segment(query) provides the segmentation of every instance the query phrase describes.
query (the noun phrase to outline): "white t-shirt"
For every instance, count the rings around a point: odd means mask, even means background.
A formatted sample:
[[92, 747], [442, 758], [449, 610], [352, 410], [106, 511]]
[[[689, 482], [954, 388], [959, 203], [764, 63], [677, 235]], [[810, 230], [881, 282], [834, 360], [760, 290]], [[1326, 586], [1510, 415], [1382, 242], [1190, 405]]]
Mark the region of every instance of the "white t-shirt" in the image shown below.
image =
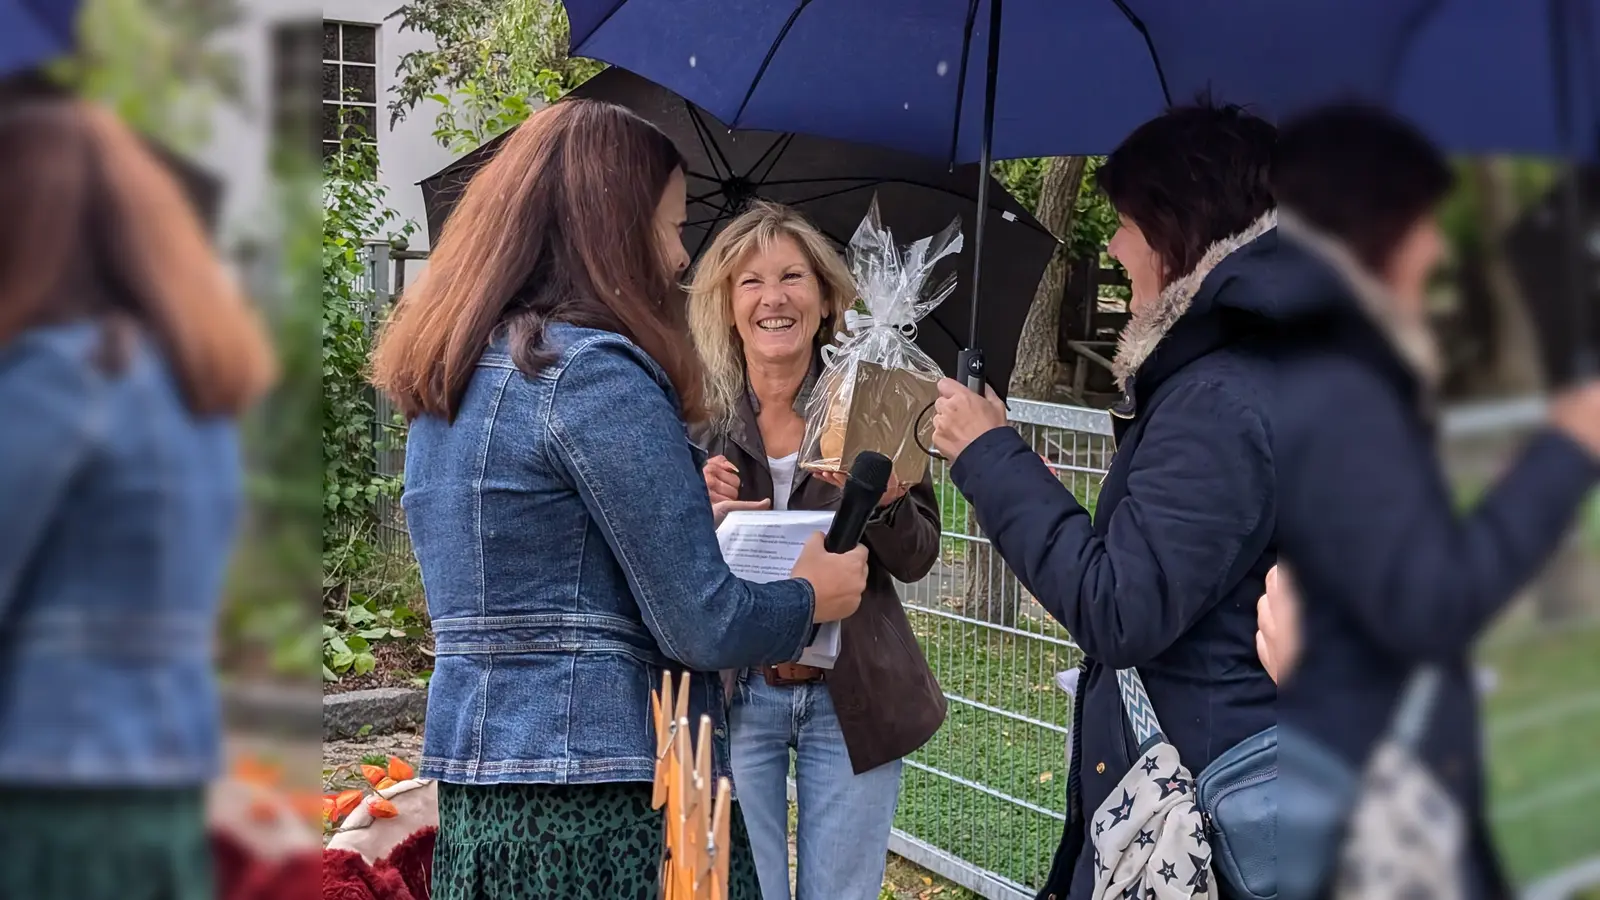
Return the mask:
[[773, 495], [772, 510], [787, 510], [795, 479], [798, 452], [779, 459], [769, 457], [768, 462], [773, 484]]

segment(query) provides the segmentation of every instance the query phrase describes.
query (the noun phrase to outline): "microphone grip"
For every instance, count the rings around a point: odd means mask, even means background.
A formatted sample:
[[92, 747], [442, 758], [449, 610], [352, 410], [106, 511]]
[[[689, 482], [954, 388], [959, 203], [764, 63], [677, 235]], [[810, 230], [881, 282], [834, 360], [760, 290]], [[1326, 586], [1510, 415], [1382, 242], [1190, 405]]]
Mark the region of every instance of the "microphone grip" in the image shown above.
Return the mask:
[[884, 492], [881, 488], [876, 490], [852, 477], [846, 481], [840, 505], [824, 540], [824, 547], [829, 553], [840, 554], [853, 550], [859, 543], [869, 520]]

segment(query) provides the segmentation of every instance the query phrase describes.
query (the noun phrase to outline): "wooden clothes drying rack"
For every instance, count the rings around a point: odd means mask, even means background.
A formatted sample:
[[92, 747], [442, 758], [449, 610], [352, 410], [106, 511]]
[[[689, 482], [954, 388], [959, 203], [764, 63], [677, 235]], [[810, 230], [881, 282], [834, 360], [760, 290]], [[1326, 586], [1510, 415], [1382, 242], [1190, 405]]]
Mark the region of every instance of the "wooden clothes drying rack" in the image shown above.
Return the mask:
[[657, 746], [652, 804], [654, 809], [664, 809], [665, 847], [660, 869], [659, 896], [662, 900], [727, 900], [729, 891], [731, 781], [725, 776], [717, 781], [714, 792], [711, 777], [712, 723], [709, 716], [701, 715], [697, 738], [691, 747], [688, 714], [690, 675], [685, 672], [675, 694], [670, 671], [663, 674], [661, 692], [652, 692], [651, 703]]

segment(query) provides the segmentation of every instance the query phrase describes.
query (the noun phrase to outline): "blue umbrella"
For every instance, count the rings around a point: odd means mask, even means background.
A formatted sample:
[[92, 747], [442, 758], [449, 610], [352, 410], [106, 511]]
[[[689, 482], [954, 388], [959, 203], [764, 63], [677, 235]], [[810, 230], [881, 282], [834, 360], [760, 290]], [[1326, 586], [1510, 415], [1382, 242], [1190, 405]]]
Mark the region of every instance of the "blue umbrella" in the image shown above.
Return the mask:
[[1377, 97], [1416, 123], [1441, 146], [1459, 154], [1508, 153], [1592, 159], [1600, 154], [1600, 107], [1596, 93], [1600, 75], [1595, 28], [1600, 21], [1595, 0], [1440, 0], [1407, 44], [1396, 67], [1394, 88]]
[[8, 76], [43, 65], [69, 52], [73, 46], [76, 17], [81, 4], [76, 0], [0, 0], [0, 77]]
[[1208, 88], [1218, 100], [1249, 104], [1266, 115], [1288, 112], [1342, 93], [1382, 93], [1404, 43], [1437, 0], [1212, 0], [1003, 0], [1003, 4], [969, 0], [567, 0], [573, 53], [621, 65], [685, 97], [732, 127], [796, 132], [880, 145], [961, 163], [980, 159], [991, 16], [1001, 15], [992, 154], [1001, 158], [1107, 152], [1140, 123]]
[[[1337, 95], [1379, 93], [1393, 76], [1393, 62], [1434, 0], [1235, 0], [1227, 6], [1190, 0], [1008, 0], [934, 0], [567, 0], [572, 52], [628, 68], [692, 101], [731, 127], [796, 132], [880, 145], [958, 163], [977, 160], [984, 172], [992, 158], [1105, 152], [1139, 124], [1171, 105], [1206, 91], [1215, 99], [1251, 104], [1267, 115], [1292, 111]], [[977, 332], [987, 181], [979, 186], [969, 341]], [[957, 368], [972, 386], [982, 382], [982, 353], [968, 349]]]

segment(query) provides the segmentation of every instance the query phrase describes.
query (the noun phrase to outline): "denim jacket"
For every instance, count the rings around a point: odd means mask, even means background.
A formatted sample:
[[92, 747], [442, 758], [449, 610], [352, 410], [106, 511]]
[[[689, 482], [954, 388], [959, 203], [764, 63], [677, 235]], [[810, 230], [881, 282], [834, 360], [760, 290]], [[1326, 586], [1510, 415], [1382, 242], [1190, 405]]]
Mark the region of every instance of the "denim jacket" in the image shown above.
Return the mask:
[[188, 410], [169, 370], [147, 340], [135, 339], [125, 366], [110, 374], [95, 363], [104, 339], [100, 325], [84, 322], [29, 330], [0, 348], [0, 407], [7, 421], [0, 431], [0, 783], [57, 786], [194, 786], [208, 780], [218, 769], [220, 730], [213, 670], [212, 634], [228, 556], [241, 507], [241, 471], [236, 429], [229, 420], [197, 420]]
[[655, 747], [649, 696], [667, 670], [694, 670], [691, 723], [703, 712], [714, 716], [718, 769], [727, 770], [720, 669], [778, 663], [799, 658], [811, 630], [815, 594], [807, 583], [793, 580], [757, 585], [732, 576], [719, 551], [707, 492], [669, 381], [661, 368], [635, 344], [614, 333], [556, 324], [545, 339], [560, 357], [532, 378], [517, 370], [501, 340], [482, 354], [453, 424], [427, 415], [412, 423], [407, 447], [404, 507], [436, 637], [436, 666], [430, 685], [421, 774], [455, 784], [645, 782], [654, 778]]

